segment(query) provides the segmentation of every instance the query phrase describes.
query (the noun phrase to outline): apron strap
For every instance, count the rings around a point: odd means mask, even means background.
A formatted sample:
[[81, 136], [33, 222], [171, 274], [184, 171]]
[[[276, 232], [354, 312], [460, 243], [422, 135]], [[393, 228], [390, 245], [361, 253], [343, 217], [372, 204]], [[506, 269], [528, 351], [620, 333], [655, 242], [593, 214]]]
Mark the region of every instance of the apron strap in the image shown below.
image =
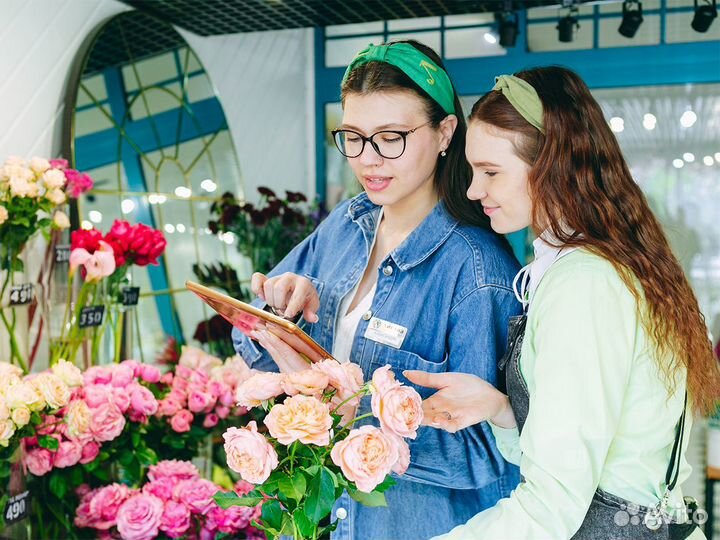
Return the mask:
[[680, 456], [682, 443], [684, 435], [687, 401], [687, 390], [685, 396], [683, 410], [677, 427], [675, 440], [673, 446], [670, 463], [666, 472], [665, 483], [668, 490], [673, 490], [678, 480], [680, 465]]

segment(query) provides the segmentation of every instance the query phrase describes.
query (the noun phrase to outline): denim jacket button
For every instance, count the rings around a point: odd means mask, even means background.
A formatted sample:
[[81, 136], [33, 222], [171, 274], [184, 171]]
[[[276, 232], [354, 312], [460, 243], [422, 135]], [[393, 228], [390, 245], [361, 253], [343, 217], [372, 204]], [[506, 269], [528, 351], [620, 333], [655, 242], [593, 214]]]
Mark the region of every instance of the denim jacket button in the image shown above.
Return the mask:
[[393, 271], [393, 270], [392, 266], [388, 265], [383, 268], [383, 273], [385, 276], [389, 276], [392, 275]]
[[347, 517], [347, 511], [346, 509], [341, 507], [336, 510], [336, 515], [337, 519], [342, 520], [346, 519]]
[[372, 311], [368, 311], [363, 314], [362, 319], [368, 321], [366, 320], [370, 320], [372, 317]]

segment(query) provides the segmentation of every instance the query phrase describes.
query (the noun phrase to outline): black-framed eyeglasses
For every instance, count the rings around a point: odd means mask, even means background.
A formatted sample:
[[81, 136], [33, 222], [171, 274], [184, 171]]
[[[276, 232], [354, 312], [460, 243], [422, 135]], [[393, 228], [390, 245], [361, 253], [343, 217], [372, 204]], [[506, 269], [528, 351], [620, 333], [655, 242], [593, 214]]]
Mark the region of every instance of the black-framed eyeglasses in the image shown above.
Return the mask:
[[353, 130], [343, 129], [333, 130], [332, 132], [335, 144], [339, 151], [345, 156], [349, 158], [354, 158], [360, 156], [364, 149], [366, 142], [370, 142], [375, 151], [382, 157], [388, 159], [395, 159], [400, 157], [404, 153], [406, 146], [406, 139], [408, 135], [433, 122], [429, 121], [410, 130], [403, 131], [399, 130], [387, 130], [379, 131], [367, 137]]

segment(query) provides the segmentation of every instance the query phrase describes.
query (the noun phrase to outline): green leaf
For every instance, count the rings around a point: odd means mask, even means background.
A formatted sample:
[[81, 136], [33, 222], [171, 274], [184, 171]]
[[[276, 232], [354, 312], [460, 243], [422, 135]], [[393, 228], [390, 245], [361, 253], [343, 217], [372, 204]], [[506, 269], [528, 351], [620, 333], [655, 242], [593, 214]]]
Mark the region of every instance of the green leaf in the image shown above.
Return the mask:
[[66, 493], [68, 485], [64, 476], [65, 475], [55, 473], [51, 475], [49, 485], [49, 489], [57, 498], [62, 499]]
[[125, 452], [120, 455], [118, 459], [119, 463], [126, 467], [130, 465], [130, 464], [134, 459], [134, 455], [129, 452]]
[[78, 486], [83, 483], [83, 472], [81, 467], [73, 467], [69, 469], [70, 473], [70, 481], [72, 486]]
[[214, 495], [214, 499], [217, 504], [224, 509], [226, 509], [232, 506], [241, 506], [254, 507], [261, 503], [265, 499], [261, 496], [245, 496], [241, 497], [233, 492], [219, 492]]
[[145, 465], [153, 465], [157, 463], [158, 459], [156, 452], [150, 448], [145, 447], [137, 449], [135, 455], [140, 464]]
[[286, 497], [299, 502], [305, 494], [307, 485], [304, 475], [298, 471], [292, 477], [284, 476], [278, 482], [278, 490]]
[[304, 537], [308, 538], [312, 538], [315, 531], [317, 525], [307, 518], [304, 512], [300, 508], [293, 513], [293, 518], [299, 533]]
[[109, 482], [110, 480], [110, 475], [108, 470], [100, 467], [91, 472], [96, 478], [103, 482]]
[[309, 490], [309, 494], [304, 507], [305, 514], [313, 523], [317, 523], [331, 512], [335, 500], [334, 485], [331, 473], [326, 467], [323, 467], [318, 474], [311, 479]]
[[49, 436], [44, 435], [39, 437], [38, 438], [38, 444], [40, 447], [55, 451], [59, 448], [59, 442], [56, 438]]
[[367, 507], [386, 507], [387, 505], [386, 499], [384, 494], [376, 491], [369, 493], [362, 492], [362, 491], [350, 488], [348, 492], [351, 498]]
[[275, 530], [280, 531], [283, 523], [283, 512], [279, 501], [275, 500], [269, 500], [262, 504], [261, 520], [265, 526]]
[[134, 430], [131, 434], [131, 439], [132, 445], [135, 449], [139, 446], [141, 439], [140, 433]]
[[393, 486], [397, 483], [395, 479], [390, 475], [387, 475], [383, 482], [376, 486], [374, 490], [378, 492], [383, 493]]

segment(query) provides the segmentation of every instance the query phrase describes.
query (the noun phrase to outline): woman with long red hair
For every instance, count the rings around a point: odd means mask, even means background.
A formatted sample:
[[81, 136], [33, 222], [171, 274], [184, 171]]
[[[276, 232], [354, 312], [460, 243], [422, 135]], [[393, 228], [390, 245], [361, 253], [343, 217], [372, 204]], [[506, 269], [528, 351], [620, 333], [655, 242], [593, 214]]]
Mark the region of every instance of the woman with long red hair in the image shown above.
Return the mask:
[[535, 260], [516, 277], [516, 294], [525, 306], [525, 314], [511, 320], [508, 349], [501, 363], [506, 382], [506, 394], [474, 376], [454, 373], [405, 372], [410, 381], [439, 390], [424, 402], [427, 424], [453, 432], [488, 419], [504, 457], [519, 465], [523, 480], [512, 495], [441, 538], [450, 540], [527, 538], [626, 539], [704, 537], [695, 524], [703, 518], [683, 497], [680, 486], [691, 472], [684, 455], [694, 412], [712, 411], [720, 393], [720, 374], [696, 298], [641, 190], [633, 179], [618, 144], [586, 84], [574, 73], [561, 67], [545, 67], [496, 78], [496, 86], [472, 107], [465, 151], [474, 173], [467, 197], [481, 203], [495, 232], [508, 233], [531, 226], [536, 233]]

